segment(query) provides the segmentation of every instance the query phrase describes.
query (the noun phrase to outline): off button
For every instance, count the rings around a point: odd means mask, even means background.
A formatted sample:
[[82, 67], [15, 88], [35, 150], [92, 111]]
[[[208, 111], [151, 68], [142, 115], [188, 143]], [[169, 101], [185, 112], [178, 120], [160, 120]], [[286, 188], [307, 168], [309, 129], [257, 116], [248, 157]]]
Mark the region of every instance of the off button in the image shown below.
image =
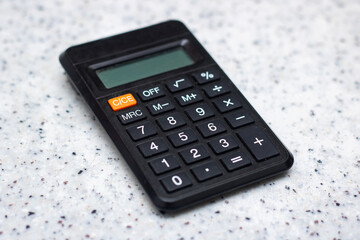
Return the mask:
[[141, 100], [146, 101], [160, 97], [165, 95], [165, 94], [162, 87], [156, 86], [154, 87], [150, 87], [143, 89], [138, 92], [138, 94], [141, 99]]
[[108, 100], [108, 102], [111, 107], [113, 111], [117, 111], [123, 109], [133, 106], [137, 104], [137, 102], [133, 95], [129, 93], [128, 94], [122, 95]]

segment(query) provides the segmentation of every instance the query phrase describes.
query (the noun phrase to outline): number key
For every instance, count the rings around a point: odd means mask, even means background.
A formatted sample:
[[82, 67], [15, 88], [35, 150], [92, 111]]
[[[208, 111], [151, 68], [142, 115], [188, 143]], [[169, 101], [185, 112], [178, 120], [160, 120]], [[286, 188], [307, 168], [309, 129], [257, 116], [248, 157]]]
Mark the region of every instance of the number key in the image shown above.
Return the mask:
[[137, 146], [144, 157], [150, 157], [154, 155], [159, 154], [168, 150], [168, 148], [164, 140], [160, 138], [156, 138], [152, 140], [141, 144]]
[[174, 155], [169, 155], [150, 161], [149, 164], [153, 170], [157, 175], [163, 173], [167, 172], [174, 169], [179, 168], [180, 166], [178, 161]]
[[203, 137], [207, 138], [208, 137], [216, 135], [226, 131], [225, 127], [224, 126], [221, 122], [220, 120], [214, 120], [198, 125], [197, 127]]
[[192, 185], [191, 181], [184, 171], [179, 173], [175, 174], [161, 179], [160, 181], [168, 192], [173, 192], [175, 191], [186, 187]]
[[167, 131], [181, 126], [185, 125], [185, 122], [182, 116], [178, 113], [174, 113], [166, 116], [164, 116], [156, 120], [159, 125], [163, 131]]
[[214, 115], [214, 113], [208, 104], [202, 104], [201, 105], [195, 106], [190, 108], [186, 110], [186, 113], [191, 120], [195, 122], [203, 119], [208, 118]]
[[197, 138], [193, 130], [189, 128], [186, 129], [170, 135], [168, 137], [170, 141], [174, 146], [175, 147], [179, 147], [193, 142], [197, 141]]
[[229, 151], [233, 149], [238, 148], [238, 144], [234, 138], [230, 135], [224, 135], [226, 136], [219, 137], [209, 142], [210, 147], [211, 147], [216, 154], [220, 154], [224, 152]]
[[155, 135], [156, 133], [155, 127], [149, 122], [145, 122], [145, 123], [132, 127], [128, 128], [127, 131], [128, 133], [134, 141], [135, 141], [151, 136]]
[[207, 158], [210, 157], [209, 153], [203, 145], [198, 145], [182, 151], [179, 152], [179, 153], [183, 160], [188, 164], [196, 162]]

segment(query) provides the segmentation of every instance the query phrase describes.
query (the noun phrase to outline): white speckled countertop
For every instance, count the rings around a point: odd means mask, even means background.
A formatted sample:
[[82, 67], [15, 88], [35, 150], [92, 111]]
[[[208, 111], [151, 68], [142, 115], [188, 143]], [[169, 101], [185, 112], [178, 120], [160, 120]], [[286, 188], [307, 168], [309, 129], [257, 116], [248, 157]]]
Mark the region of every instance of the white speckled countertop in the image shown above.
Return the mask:
[[[0, 0], [0, 239], [282, 239], [360, 239], [360, 1], [352, 1], [191, 1], [60, 1]], [[179, 19], [187, 25], [232, 79], [280, 138], [294, 154], [295, 162], [292, 169], [285, 174], [220, 197], [180, 213], [163, 215], [156, 210], [92, 112], [71, 87], [58, 60], [58, 55], [69, 46], [168, 20]]]

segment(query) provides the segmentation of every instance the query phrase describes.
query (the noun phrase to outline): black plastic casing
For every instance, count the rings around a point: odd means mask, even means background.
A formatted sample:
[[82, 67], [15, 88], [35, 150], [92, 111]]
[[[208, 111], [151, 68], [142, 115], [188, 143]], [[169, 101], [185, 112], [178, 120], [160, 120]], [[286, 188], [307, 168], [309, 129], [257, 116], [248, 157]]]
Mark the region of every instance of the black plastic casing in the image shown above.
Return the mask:
[[[91, 108], [134, 173], [156, 206], [163, 211], [172, 211], [181, 209], [202, 201], [275, 175], [290, 168], [293, 163], [293, 156], [286, 148], [245, 98], [183, 23], [176, 21], [168, 21], [162, 23], [122, 34], [71, 47], [60, 55], [60, 61], [68, 76]], [[138, 102], [137, 107], [139, 106], [146, 111], [137, 94], [138, 90], [144, 87], [157, 86], [172, 78], [200, 70], [214, 67], [219, 69], [221, 78], [241, 101], [245, 110], [249, 112], [254, 119], [256, 125], [265, 132], [279, 151], [279, 155], [270, 159], [259, 162], [252, 160], [252, 165], [233, 172], [227, 172], [219, 162], [225, 175], [200, 183], [189, 172], [190, 167], [196, 166], [196, 164], [189, 166], [182, 162], [180, 169], [161, 176], [166, 176], [177, 171], [186, 171], [193, 182], [193, 186], [171, 193], [167, 193], [159, 181], [159, 176], [155, 175], [138, 149], [136, 145], [152, 138], [134, 143], [125, 130], [128, 126], [122, 126], [117, 117], [118, 112], [113, 112], [108, 103], [108, 99], [131, 92]], [[95, 72], [96, 69], [130, 59], [149, 54], [174, 46], [183, 46], [191, 57], [195, 60], [195, 64], [185, 67], [113, 88], [107, 89], [102, 85]], [[166, 140], [167, 133], [162, 132], [160, 128], [153, 122], [157, 129], [158, 135], [153, 137], [161, 137]], [[182, 107], [173, 101], [176, 106], [176, 111], [181, 113], [186, 118]], [[169, 151], [177, 155], [178, 150], [169, 144]], [[218, 157], [212, 152], [209, 161], [214, 160], [218, 161]], [[187, 118], [187, 128], [195, 125]], [[172, 94], [165, 88], [166, 96], [172, 98]], [[207, 142], [198, 134], [199, 142]], [[222, 118], [222, 114], [217, 114], [212, 118]], [[228, 125], [227, 132], [235, 132]], [[251, 156], [250, 152], [245, 148], [246, 153]], [[208, 104], [212, 105], [210, 101], [205, 99]]]

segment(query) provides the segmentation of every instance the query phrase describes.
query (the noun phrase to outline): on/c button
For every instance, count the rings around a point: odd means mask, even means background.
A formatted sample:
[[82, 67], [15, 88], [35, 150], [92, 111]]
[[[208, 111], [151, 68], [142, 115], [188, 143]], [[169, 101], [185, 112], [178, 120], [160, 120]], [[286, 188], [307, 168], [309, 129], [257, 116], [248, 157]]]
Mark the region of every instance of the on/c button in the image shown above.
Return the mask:
[[131, 93], [127, 93], [129, 94], [122, 95], [108, 100], [108, 102], [111, 107], [113, 111], [116, 111], [133, 106], [137, 104], [137, 102], [133, 95]]

